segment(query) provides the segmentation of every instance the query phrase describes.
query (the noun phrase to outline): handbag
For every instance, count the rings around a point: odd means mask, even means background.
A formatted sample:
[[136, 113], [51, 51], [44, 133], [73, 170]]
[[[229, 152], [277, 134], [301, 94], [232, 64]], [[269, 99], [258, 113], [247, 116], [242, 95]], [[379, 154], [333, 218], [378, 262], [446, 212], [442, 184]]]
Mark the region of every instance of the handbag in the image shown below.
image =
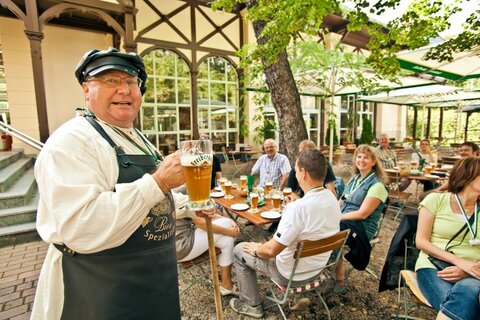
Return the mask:
[[[437, 258], [430, 255], [426, 256], [430, 262], [440, 271], [450, 266], [451, 266], [455, 265], [451, 263]], [[467, 225], [467, 223], [465, 223], [451, 238], [445, 247], [445, 251], [452, 253], [451, 251], [448, 251], [450, 243], [459, 235], [463, 232], [462, 231], [466, 229]], [[462, 239], [459, 244], [461, 244], [465, 238], [468, 232], [468, 230], [467, 229]], [[474, 219], [474, 213], [470, 218], [468, 222], [468, 223], [472, 223]]]

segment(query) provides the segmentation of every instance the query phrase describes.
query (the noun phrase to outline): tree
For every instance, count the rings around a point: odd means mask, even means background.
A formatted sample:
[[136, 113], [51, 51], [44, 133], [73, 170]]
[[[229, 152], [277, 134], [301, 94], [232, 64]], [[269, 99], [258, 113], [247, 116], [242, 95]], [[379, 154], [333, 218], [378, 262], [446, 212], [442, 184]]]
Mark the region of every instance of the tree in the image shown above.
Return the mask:
[[363, 120], [362, 129], [362, 133], [360, 139], [360, 144], [371, 144], [371, 143], [374, 139], [372, 125], [371, 121], [367, 118]]
[[[401, 0], [353, 0], [354, 9], [346, 9], [340, 5], [352, 1], [336, 0], [279, 0], [275, 1], [265, 0], [217, 0], [211, 5], [215, 9], [222, 8], [230, 12], [236, 5], [246, 5], [247, 10], [246, 19], [252, 21], [258, 45], [245, 57], [247, 65], [252, 61], [261, 61], [264, 66], [266, 81], [272, 95], [272, 102], [277, 113], [280, 124], [280, 147], [292, 161], [296, 153], [298, 142], [307, 137], [305, 126], [302, 117], [299, 95], [288, 61], [286, 49], [293, 40], [301, 38], [301, 35], [317, 35], [326, 16], [330, 14], [338, 13], [349, 20], [347, 31], [367, 29], [371, 37], [367, 47], [371, 53], [366, 61], [380, 74], [388, 76], [396, 74], [399, 70], [399, 65], [394, 54], [403, 48], [413, 49], [426, 45], [441, 32], [450, 27], [448, 19], [451, 15], [461, 10], [461, 4], [469, 0], [456, 0], [448, 5], [446, 0], [413, 0], [404, 14], [400, 17], [388, 23], [386, 27], [370, 21], [366, 12], [378, 15], [384, 14], [387, 9], [397, 9]], [[472, 48], [478, 42], [479, 16], [472, 15], [467, 21], [471, 26], [458, 41], [463, 45], [455, 47], [455, 45], [445, 46], [444, 50], [465, 49]]]

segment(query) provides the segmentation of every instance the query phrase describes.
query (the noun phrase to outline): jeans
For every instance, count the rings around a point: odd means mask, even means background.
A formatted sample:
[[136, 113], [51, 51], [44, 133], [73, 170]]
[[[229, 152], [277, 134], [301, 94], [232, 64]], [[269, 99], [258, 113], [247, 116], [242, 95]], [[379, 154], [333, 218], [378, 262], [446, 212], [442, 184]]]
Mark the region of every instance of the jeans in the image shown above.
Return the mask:
[[421, 291], [434, 309], [441, 312], [448, 317], [455, 320], [464, 320], [477, 319], [480, 314], [479, 296], [480, 292], [480, 280], [471, 277], [459, 280], [455, 283], [448, 282], [438, 277], [436, 269], [428, 268], [417, 269], [417, 278], [419, 285]]
[[[259, 287], [257, 281], [257, 270], [269, 277], [277, 283], [286, 286], [289, 280], [281, 275], [277, 268], [275, 258], [265, 259], [255, 257], [242, 250], [246, 242], [237, 245], [234, 249], [234, 263], [237, 281], [239, 289], [239, 297], [241, 301], [246, 303], [251, 306], [259, 306], [262, 302], [259, 293]], [[315, 277], [300, 281], [292, 281], [292, 286], [294, 287], [306, 284], [319, 275], [313, 276]]]

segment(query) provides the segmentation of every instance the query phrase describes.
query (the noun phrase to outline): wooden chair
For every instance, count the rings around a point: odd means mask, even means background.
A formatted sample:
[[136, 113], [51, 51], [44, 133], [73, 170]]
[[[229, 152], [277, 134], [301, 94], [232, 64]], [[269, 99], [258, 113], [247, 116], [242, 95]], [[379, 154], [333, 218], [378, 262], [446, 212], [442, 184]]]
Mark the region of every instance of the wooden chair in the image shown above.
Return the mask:
[[[209, 267], [210, 259], [209, 254], [208, 250], [201, 255], [191, 260], [176, 263], [179, 277], [184, 285], [184, 286], [180, 291], [180, 295], [181, 295], [193, 286], [197, 284], [210, 285], [211, 287], [212, 283], [210, 278]], [[215, 248], [217, 257], [221, 252], [219, 248]]]
[[[270, 295], [265, 296], [267, 300], [272, 301], [277, 305], [284, 319], [287, 319], [282, 307], [287, 302], [291, 296], [293, 297], [297, 294], [311, 291], [315, 291], [327, 313], [328, 319], [331, 319], [329, 308], [324, 300], [320, 291], [320, 286], [326, 279], [331, 278], [330, 268], [334, 268], [341, 255], [342, 250], [350, 231], [351, 230], [347, 229], [329, 237], [314, 241], [299, 241], [294, 255], [295, 262], [287, 286], [285, 286], [278, 284], [272, 280], [271, 282], [277, 286], [281, 291], [281, 295], [276, 296], [273, 284], [269, 284]], [[308, 270], [303, 272], [298, 272], [297, 269], [300, 259], [327, 252], [329, 252], [338, 248], [338, 252], [336, 255], [334, 260], [329, 262], [324, 268], [316, 268], [312, 270]], [[320, 272], [319, 277], [311, 282], [300, 287], [292, 287], [292, 280], [295, 275], [299, 275], [305, 273], [311, 272], [316, 271]]]

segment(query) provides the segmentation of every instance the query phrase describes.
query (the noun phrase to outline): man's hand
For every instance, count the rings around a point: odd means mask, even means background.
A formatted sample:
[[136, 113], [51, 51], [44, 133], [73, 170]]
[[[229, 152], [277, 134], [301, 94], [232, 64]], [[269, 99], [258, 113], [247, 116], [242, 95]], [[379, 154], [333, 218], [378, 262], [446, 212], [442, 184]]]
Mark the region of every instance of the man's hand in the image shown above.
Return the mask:
[[215, 209], [213, 206], [212, 208], [203, 210], [199, 210], [195, 211], [196, 216], [199, 217], [209, 217], [211, 220], [216, 214]]
[[251, 242], [247, 242], [249, 243], [246, 243], [243, 249], [244, 251], [253, 256], [255, 256], [254, 251], [254, 249], [258, 249], [261, 245], [261, 243]]
[[152, 175], [156, 182], [159, 187], [164, 193], [183, 184], [185, 180], [184, 177], [183, 172], [180, 161], [180, 152], [178, 151], [164, 158], [164, 160], [157, 169]]

